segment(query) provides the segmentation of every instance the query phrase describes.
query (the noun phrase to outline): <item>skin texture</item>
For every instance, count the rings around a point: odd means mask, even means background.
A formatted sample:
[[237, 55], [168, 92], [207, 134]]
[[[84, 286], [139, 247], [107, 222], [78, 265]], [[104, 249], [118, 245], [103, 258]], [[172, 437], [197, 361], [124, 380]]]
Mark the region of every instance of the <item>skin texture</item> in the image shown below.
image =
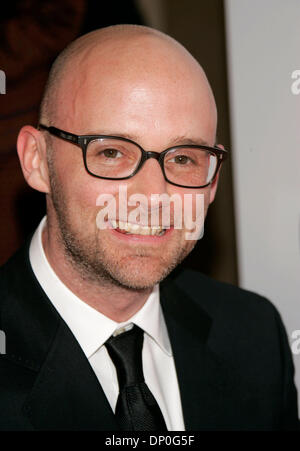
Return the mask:
[[[215, 141], [217, 115], [213, 95], [203, 71], [193, 57], [177, 42], [158, 32], [144, 27], [124, 26], [109, 28], [90, 33], [77, 41], [65, 59], [52, 85], [41, 119], [44, 123], [78, 134], [107, 134], [127, 137], [137, 142], [145, 149], [160, 152], [171, 145], [193, 143], [214, 145]], [[79, 297], [93, 307], [116, 321], [125, 321], [143, 306], [154, 285], [166, 277], [193, 248], [196, 242], [185, 239], [185, 230], [173, 230], [159, 242], [125, 241], [110, 230], [99, 230], [96, 225], [96, 216], [99, 210], [95, 202], [100, 193], [110, 193], [116, 196], [117, 202], [120, 181], [101, 180], [91, 176], [84, 169], [81, 150], [72, 144], [50, 136], [47, 132], [40, 132], [28, 125], [21, 129], [18, 140], [18, 152], [25, 178], [32, 187], [46, 193], [48, 218], [43, 237], [43, 243], [47, 258], [60, 279]], [[151, 194], [190, 194], [203, 193], [205, 197], [205, 214], [215, 195], [217, 182], [203, 189], [190, 189], [173, 186], [165, 181], [158, 162], [151, 158], [133, 178], [120, 182], [127, 186], [128, 196], [135, 193], [144, 194], [150, 202]]]

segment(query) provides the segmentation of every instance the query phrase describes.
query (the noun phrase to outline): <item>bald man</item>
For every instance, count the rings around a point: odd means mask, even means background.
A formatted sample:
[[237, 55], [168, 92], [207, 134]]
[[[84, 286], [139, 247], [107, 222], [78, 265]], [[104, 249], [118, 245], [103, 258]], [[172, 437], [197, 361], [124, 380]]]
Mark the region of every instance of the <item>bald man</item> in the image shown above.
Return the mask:
[[[192, 237], [190, 223], [178, 219], [188, 216], [197, 229], [215, 196], [220, 166], [226, 157], [224, 147], [215, 144], [217, 115], [214, 97], [203, 70], [187, 50], [171, 38], [150, 28], [135, 26], [115, 26], [92, 32], [74, 41], [57, 59], [52, 68], [43, 98], [38, 128], [24, 126], [19, 133], [17, 149], [25, 179], [31, 187], [46, 194], [47, 214], [26, 244], [1, 270], [1, 299], [0, 328], [6, 335], [6, 348], [0, 359], [1, 430], [104, 430], [115, 431], [266, 430], [295, 429], [297, 425], [297, 395], [293, 380], [294, 369], [286, 335], [279, 315], [271, 303], [255, 294], [211, 280], [196, 272], [190, 271], [169, 275], [190, 252], [201, 235], [202, 225]], [[154, 224], [152, 216], [156, 211], [158, 222]], [[139, 209], [135, 217], [131, 214], [135, 207]], [[169, 216], [162, 215], [169, 207]]]

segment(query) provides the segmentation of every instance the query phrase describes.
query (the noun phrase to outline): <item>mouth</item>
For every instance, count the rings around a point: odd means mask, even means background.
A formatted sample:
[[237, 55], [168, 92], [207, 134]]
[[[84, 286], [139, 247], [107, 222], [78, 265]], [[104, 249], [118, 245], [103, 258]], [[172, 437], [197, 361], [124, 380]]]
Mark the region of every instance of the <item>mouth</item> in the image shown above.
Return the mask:
[[151, 226], [153, 227], [138, 225], [140, 224], [135, 224], [117, 220], [111, 220], [111, 224], [113, 229], [114, 229], [118, 232], [127, 235], [134, 235], [151, 236], [160, 237], [164, 235], [165, 235], [167, 228], [163, 228], [162, 226]]

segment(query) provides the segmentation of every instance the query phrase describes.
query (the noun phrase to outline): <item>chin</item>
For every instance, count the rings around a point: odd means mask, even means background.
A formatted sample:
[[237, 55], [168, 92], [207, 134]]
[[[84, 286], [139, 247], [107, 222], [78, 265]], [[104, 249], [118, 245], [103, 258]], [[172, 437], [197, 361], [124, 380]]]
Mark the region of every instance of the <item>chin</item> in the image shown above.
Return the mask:
[[138, 265], [131, 262], [124, 267], [124, 271], [120, 271], [115, 275], [115, 279], [122, 285], [128, 288], [133, 289], [140, 290], [152, 288], [155, 285], [160, 282], [171, 272], [172, 268], [160, 267], [156, 267], [152, 264], [143, 262]]

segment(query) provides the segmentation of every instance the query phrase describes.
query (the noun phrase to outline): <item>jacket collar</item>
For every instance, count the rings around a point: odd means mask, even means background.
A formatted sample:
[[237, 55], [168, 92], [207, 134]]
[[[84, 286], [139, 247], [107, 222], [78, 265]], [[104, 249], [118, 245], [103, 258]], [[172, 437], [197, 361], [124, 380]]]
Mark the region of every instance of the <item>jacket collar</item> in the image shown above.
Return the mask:
[[88, 361], [78, 343], [70, 330], [58, 314], [36, 280], [31, 268], [28, 255], [29, 241], [2, 269], [5, 296], [3, 300], [1, 328], [6, 332], [6, 358], [36, 373], [35, 382], [24, 403], [23, 412], [29, 419], [36, 430], [117, 430], [114, 415], [102, 389]]
[[[176, 283], [176, 279], [169, 278], [161, 284], [161, 300], [172, 348], [180, 390], [183, 413], [186, 430], [216, 430], [216, 425], [226, 418], [228, 405], [232, 405], [234, 398], [235, 388], [238, 383], [237, 369], [230, 367], [220, 354], [213, 343], [215, 334], [213, 320], [204, 309], [200, 306], [201, 298], [210, 298], [211, 294], [206, 281], [199, 282], [199, 295], [192, 297]], [[179, 275], [184, 280], [185, 276]], [[229, 404], [225, 400], [230, 400]], [[208, 300], [212, 302], [213, 298]]]

